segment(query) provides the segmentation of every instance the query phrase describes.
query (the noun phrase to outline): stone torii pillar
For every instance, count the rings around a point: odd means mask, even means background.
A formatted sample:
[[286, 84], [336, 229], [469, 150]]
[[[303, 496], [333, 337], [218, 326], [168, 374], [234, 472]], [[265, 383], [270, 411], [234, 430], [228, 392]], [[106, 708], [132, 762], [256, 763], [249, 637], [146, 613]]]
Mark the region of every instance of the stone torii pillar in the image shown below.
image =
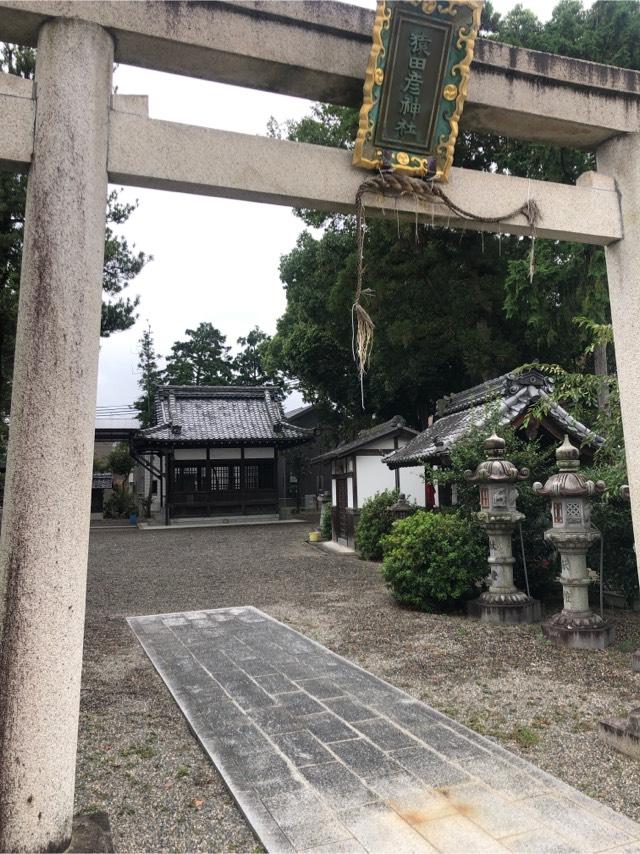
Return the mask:
[[112, 37], [97, 25], [76, 20], [55, 19], [42, 25], [37, 46], [36, 89], [37, 100], [33, 159], [29, 172], [2, 538], [0, 558], [0, 851], [49, 851], [65, 849], [71, 835], [84, 622], [90, 500], [107, 190], [108, 115], [113, 63]]
[[615, 179], [619, 196], [624, 238], [605, 247], [608, 284], [626, 453], [635, 544], [640, 544], [640, 133], [630, 133], [616, 137], [600, 146], [597, 151], [598, 171]]

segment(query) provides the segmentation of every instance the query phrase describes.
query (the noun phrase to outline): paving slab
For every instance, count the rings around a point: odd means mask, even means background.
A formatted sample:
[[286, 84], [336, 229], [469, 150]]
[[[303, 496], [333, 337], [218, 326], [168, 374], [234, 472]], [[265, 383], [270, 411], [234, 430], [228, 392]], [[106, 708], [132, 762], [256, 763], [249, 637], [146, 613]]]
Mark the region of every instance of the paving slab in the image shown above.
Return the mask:
[[640, 826], [440, 713], [251, 606], [215, 610], [133, 617], [128, 622], [188, 721], [190, 727], [221, 774], [259, 840], [269, 852], [370, 852], [376, 854], [407, 852], [519, 852], [569, 854], [573, 852], [640, 852]]

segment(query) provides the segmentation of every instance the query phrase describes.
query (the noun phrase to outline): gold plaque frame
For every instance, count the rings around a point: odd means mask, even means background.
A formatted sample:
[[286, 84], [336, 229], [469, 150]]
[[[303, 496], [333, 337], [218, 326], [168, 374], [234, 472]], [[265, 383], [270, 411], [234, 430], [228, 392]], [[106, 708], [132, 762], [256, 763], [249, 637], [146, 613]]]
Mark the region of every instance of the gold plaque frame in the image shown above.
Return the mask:
[[[389, 0], [378, 0], [374, 23], [372, 44], [365, 76], [363, 100], [353, 158], [353, 165], [369, 169], [389, 168], [406, 173], [425, 176], [437, 181], [447, 182], [452, 166], [460, 119], [467, 95], [470, 70], [484, 2], [480, 0], [447, 0], [443, 2], [422, 0], [410, 0], [400, 3]], [[437, 103], [439, 132], [433, 152], [427, 155], [411, 152], [409, 143], [405, 150], [395, 147], [384, 149], [374, 144], [378, 112], [386, 71], [387, 47], [393, 7], [399, 5], [420, 10], [427, 20], [448, 20], [454, 22], [453, 35], [449, 47], [447, 75]], [[466, 12], [465, 21], [456, 29], [455, 20], [462, 9]]]

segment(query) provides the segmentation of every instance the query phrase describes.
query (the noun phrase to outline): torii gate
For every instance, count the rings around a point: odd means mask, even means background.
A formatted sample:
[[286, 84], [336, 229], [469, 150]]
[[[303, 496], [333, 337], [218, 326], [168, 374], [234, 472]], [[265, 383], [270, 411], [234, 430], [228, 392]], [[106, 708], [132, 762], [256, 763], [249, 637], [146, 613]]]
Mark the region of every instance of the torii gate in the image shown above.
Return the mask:
[[[349, 106], [360, 103], [372, 27], [372, 12], [334, 2], [128, 2], [65, 2], [61, 0], [0, 0], [0, 39], [37, 47], [36, 83], [0, 74], [0, 166], [29, 171], [3, 532], [0, 545], [1, 625], [0, 694], [0, 850], [56, 850], [65, 846], [71, 831], [81, 670], [95, 404], [107, 180], [126, 185], [349, 212], [364, 174], [351, 166], [349, 152], [149, 119], [144, 96], [111, 96], [112, 61]], [[543, 214], [537, 236], [605, 245], [636, 542], [640, 536], [640, 74], [478, 40], [462, 127], [528, 140], [597, 150], [598, 172], [581, 176], [575, 187], [455, 169], [447, 192], [457, 204], [487, 217], [517, 207], [531, 194]], [[419, 216], [427, 222], [461, 225], [438, 207], [424, 204]], [[525, 222], [503, 223], [502, 231], [529, 233]], [[373, 195], [365, 200], [370, 214], [382, 207], [384, 200]], [[397, 208], [415, 217], [415, 201], [397, 201]], [[464, 228], [494, 230], [498, 227], [465, 221]]]

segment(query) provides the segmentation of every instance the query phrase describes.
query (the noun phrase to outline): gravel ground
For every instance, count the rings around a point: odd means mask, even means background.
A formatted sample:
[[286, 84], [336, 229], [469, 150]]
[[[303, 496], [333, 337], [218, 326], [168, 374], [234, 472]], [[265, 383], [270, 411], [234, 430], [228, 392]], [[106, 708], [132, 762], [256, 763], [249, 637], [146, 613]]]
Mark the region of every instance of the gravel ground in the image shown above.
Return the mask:
[[466, 725], [490, 737], [591, 796], [640, 821], [640, 764], [602, 746], [596, 734], [599, 718], [624, 714], [640, 702], [640, 676], [630, 670], [630, 652], [640, 646], [640, 614], [615, 613], [617, 643], [604, 652], [559, 651], [542, 638], [539, 627], [491, 627], [469, 622], [460, 615], [428, 615], [399, 608], [388, 595], [375, 564], [328, 553], [303, 542], [306, 526], [289, 525], [223, 529], [217, 528], [162, 531], [93, 530], [91, 540], [76, 798], [77, 811], [107, 810], [111, 820], [116, 851], [261, 851], [219, 776], [199, 748], [178, 709], [126, 624], [125, 616], [253, 604]]

